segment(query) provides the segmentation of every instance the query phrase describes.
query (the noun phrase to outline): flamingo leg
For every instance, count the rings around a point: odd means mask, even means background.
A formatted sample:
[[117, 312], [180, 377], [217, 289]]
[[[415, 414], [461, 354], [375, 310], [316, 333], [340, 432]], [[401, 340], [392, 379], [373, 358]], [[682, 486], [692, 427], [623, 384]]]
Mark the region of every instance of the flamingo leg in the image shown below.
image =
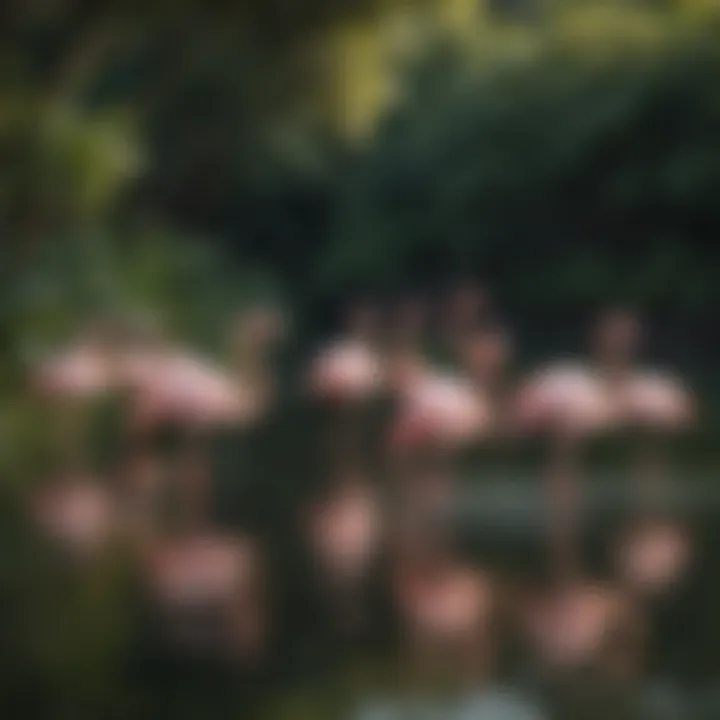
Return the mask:
[[553, 440], [547, 478], [547, 486], [550, 520], [549, 545], [551, 572], [561, 587], [571, 583], [576, 577], [579, 570], [579, 464], [580, 441], [571, 433], [559, 432]]
[[131, 527], [141, 535], [150, 530], [155, 521], [164, 480], [169, 470], [167, 461], [160, 458], [157, 449], [153, 447], [153, 435], [156, 430], [154, 426], [143, 421], [143, 417], [137, 417], [131, 410], [126, 418], [124, 425], [126, 456], [121, 464], [119, 492], [127, 505]]
[[71, 472], [82, 472], [87, 469], [88, 459], [86, 451], [88, 430], [90, 421], [90, 409], [83, 404], [68, 401], [60, 404], [55, 422], [52, 441], [54, 448], [54, 453], [58, 459], [59, 465]]
[[639, 492], [643, 511], [651, 509], [658, 499], [658, 495], [667, 472], [667, 458], [658, 435], [654, 433], [648, 433], [641, 439], [636, 459], [635, 472], [635, 477]]
[[181, 498], [183, 518], [193, 526], [202, 526], [210, 520], [211, 490], [211, 473], [208, 444], [204, 433], [200, 429], [196, 428], [190, 430], [184, 447], [180, 454], [180, 466], [178, 470], [180, 474]]

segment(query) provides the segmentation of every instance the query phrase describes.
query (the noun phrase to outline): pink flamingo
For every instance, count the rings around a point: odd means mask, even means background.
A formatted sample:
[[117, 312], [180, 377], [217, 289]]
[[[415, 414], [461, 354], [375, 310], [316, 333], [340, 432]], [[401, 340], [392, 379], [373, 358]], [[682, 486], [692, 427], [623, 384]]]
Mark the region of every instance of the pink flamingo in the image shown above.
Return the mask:
[[378, 500], [370, 485], [354, 473], [345, 473], [326, 495], [317, 501], [308, 509], [308, 531], [311, 550], [329, 590], [339, 603], [343, 622], [351, 626], [361, 621], [364, 609], [361, 605], [364, 583], [380, 549], [382, 521]]
[[503, 440], [512, 434], [512, 389], [508, 376], [508, 368], [512, 360], [514, 350], [512, 340], [508, 332], [499, 325], [481, 326], [467, 333], [458, 345], [458, 357], [461, 368], [482, 395], [487, 399], [492, 417], [492, 434], [495, 440]]
[[665, 437], [670, 433], [676, 433], [690, 426], [695, 420], [695, 404], [690, 393], [680, 380], [673, 375], [637, 365], [636, 358], [643, 339], [643, 331], [638, 317], [629, 310], [612, 310], [602, 314], [595, 327], [593, 337], [595, 357], [605, 376], [609, 393], [615, 405], [619, 425], [642, 430], [644, 441], [640, 449], [637, 472], [640, 480], [649, 490], [663, 473], [665, 462], [657, 443], [658, 437]]
[[43, 487], [34, 495], [32, 505], [32, 514], [35, 521], [44, 534], [72, 557], [80, 560], [95, 558], [105, 550], [118, 533], [118, 509], [110, 492], [93, 478], [79, 476], [55, 481]]
[[228, 373], [208, 360], [175, 348], [170, 347], [148, 353], [141, 353], [129, 358], [126, 367], [126, 382], [132, 393], [132, 424], [137, 435], [144, 436], [166, 423], [182, 428], [186, 434], [183, 458], [184, 489], [189, 512], [198, 520], [205, 516], [209, 491], [209, 481], [204, 454], [204, 436], [209, 429], [225, 425], [245, 425], [255, 422], [261, 415], [264, 408], [253, 388], [239, 383]]
[[520, 387], [514, 403], [513, 424], [520, 433], [545, 433], [550, 441], [550, 457], [546, 479], [551, 512], [553, 516], [551, 520], [550, 550], [559, 580], [566, 583], [577, 568], [576, 548], [579, 457], [580, 449], [586, 440], [613, 427], [617, 418], [617, 410], [600, 377], [592, 368], [576, 363], [565, 363], [536, 372]]
[[654, 520], [641, 520], [620, 536], [615, 548], [615, 557], [618, 574], [625, 587], [629, 588], [638, 598], [647, 599], [660, 595], [678, 584], [688, 569], [692, 556], [692, 539], [689, 533], [674, 522]]
[[632, 597], [621, 588], [606, 584], [589, 582], [576, 584], [536, 596], [526, 603], [522, 623], [530, 648], [541, 667], [554, 674], [583, 669], [599, 671], [607, 677], [622, 680], [629, 680], [638, 672], [646, 630], [643, 613]]
[[84, 451], [88, 441], [88, 435], [94, 403], [115, 390], [115, 368], [114, 364], [116, 345], [113, 329], [106, 325], [92, 325], [79, 335], [75, 342], [60, 351], [45, 358], [33, 369], [31, 381], [44, 407], [49, 406], [53, 412], [55, 438], [60, 454], [67, 463], [81, 472], [85, 463]]
[[165, 421], [175, 421], [191, 427], [200, 427], [237, 421], [249, 422], [256, 418], [259, 410], [252, 401], [251, 394], [244, 388], [238, 386], [227, 373], [207, 360], [180, 351], [176, 351], [148, 360], [141, 376], [137, 375], [138, 404], [136, 411], [145, 422], [154, 423]]
[[516, 398], [514, 420], [521, 432], [529, 433], [546, 432], [555, 433], [562, 432], [584, 437], [609, 429], [617, 418], [616, 410], [604, 387], [601, 377], [590, 368], [578, 363], [562, 363], [534, 373], [521, 387]]
[[465, 372], [434, 368], [425, 359], [422, 346], [423, 328], [418, 308], [412, 304], [404, 325], [395, 328], [394, 344], [385, 360], [387, 386], [396, 401], [396, 412], [389, 429], [388, 444], [390, 471], [403, 495], [405, 510], [413, 508], [424, 518], [435, 514], [450, 497], [455, 469], [453, 465], [460, 451], [488, 438], [495, 422], [494, 407], [489, 393]]
[[[268, 623], [264, 593], [263, 568], [257, 545], [250, 539], [226, 535], [190, 532], [175, 537], [159, 538], [146, 545], [145, 555], [145, 582], [165, 621], [170, 636], [184, 650], [219, 653], [229, 659], [256, 661], [263, 651], [267, 635]], [[206, 618], [201, 624], [196, 621], [201, 617]]]
[[345, 321], [344, 333], [320, 351], [311, 366], [310, 379], [310, 389], [317, 398], [334, 401], [338, 403], [353, 403], [371, 398], [381, 390], [383, 382], [380, 343], [380, 331], [381, 319], [379, 309], [371, 302], [357, 301], [349, 307]]
[[275, 396], [275, 362], [277, 353], [287, 339], [289, 332], [289, 320], [279, 307], [272, 305], [253, 305], [240, 311], [231, 324], [228, 341], [230, 356], [229, 365], [236, 381], [252, 391], [260, 411], [265, 412]]
[[374, 350], [359, 340], [347, 339], [333, 343], [325, 348], [313, 363], [311, 379], [311, 388], [316, 397], [341, 402], [353, 403], [362, 401], [377, 394], [382, 387], [382, 364], [379, 356]]
[[113, 386], [113, 377], [107, 355], [99, 348], [82, 340], [81, 343], [42, 362], [36, 372], [36, 386], [44, 396], [54, 399], [64, 399], [83, 401], [97, 397]]
[[310, 395], [328, 410], [332, 410], [332, 415], [322, 428], [324, 435], [325, 454], [340, 463], [359, 462], [362, 452], [361, 448], [366, 412], [371, 403], [380, 397], [384, 389], [384, 366], [379, 335], [380, 319], [379, 312], [373, 304], [357, 303], [350, 308], [345, 333], [321, 349], [311, 362], [307, 385]]
[[437, 548], [432, 549], [422, 544], [400, 554], [394, 577], [394, 593], [408, 643], [421, 667], [435, 673], [449, 671], [457, 678], [457, 672], [475, 681], [490, 674], [494, 649], [494, 634], [497, 609], [497, 590], [494, 582], [486, 573], [466, 565], [453, 558], [447, 551]]
[[488, 430], [492, 421], [489, 404], [468, 379], [460, 375], [427, 369], [419, 371], [402, 389], [400, 413], [394, 431], [394, 443], [399, 447], [410, 447], [428, 444], [443, 448], [457, 448], [481, 438]]

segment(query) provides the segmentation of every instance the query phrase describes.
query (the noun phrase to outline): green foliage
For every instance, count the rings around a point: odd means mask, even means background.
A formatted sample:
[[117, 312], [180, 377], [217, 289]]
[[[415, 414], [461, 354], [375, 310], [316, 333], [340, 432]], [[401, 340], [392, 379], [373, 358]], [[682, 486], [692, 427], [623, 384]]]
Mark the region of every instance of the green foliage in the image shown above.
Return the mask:
[[32, 264], [4, 288], [5, 309], [12, 320], [13, 344], [19, 355], [18, 359], [31, 359], [40, 350], [67, 336], [83, 320], [101, 314], [128, 316], [147, 314], [178, 336], [188, 338], [205, 345], [217, 340], [216, 334], [233, 312], [255, 295], [275, 293], [273, 285], [259, 270], [235, 268], [229, 273], [221, 253], [211, 244], [149, 226], [126, 230], [120, 239], [119, 233], [79, 232], [44, 245], [33, 255]]
[[691, 38], [671, 40], [647, 53], [632, 45], [626, 52], [600, 57], [564, 46], [552, 34], [525, 56], [510, 53], [474, 68], [463, 56], [441, 53], [417, 69], [409, 96], [387, 116], [381, 128], [344, 187], [331, 249], [320, 271], [320, 280], [333, 288], [350, 280], [369, 282], [379, 274], [393, 280], [446, 270], [475, 270], [492, 279], [508, 296], [521, 297], [528, 306], [581, 302], [593, 303], [615, 294], [653, 304], [672, 304], [695, 310], [717, 298], [717, 287], [701, 248], [711, 248], [720, 225], [715, 199], [720, 173], [717, 128], [720, 118], [720, 57], [712, 36], [697, 34]]

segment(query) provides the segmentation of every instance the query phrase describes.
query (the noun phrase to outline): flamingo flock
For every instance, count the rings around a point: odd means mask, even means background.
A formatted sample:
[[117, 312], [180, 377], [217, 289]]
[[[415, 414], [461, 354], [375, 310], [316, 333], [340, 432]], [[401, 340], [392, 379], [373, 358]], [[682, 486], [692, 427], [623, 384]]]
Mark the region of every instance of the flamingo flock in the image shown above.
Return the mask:
[[[515, 344], [509, 331], [492, 317], [488, 295], [481, 286], [468, 284], [453, 289], [435, 315], [418, 297], [404, 298], [383, 315], [360, 303], [350, 309], [345, 328], [313, 354], [300, 376], [304, 403], [332, 408], [328, 438], [336, 443], [322, 491], [308, 499], [296, 529], [333, 601], [340, 628], [367, 616], [360, 599], [372, 573], [381, 567], [410, 662], [480, 679], [490, 676], [496, 663], [501, 615], [511, 615], [511, 634], [543, 670], [619, 665], [605, 662], [613, 642], [622, 636], [633, 658], [641, 656], [643, 611], [651, 597], [680, 582], [694, 552], [687, 529], [648, 508], [612, 546], [615, 572], [611, 581], [591, 577], [578, 550], [579, 518], [574, 500], [584, 476], [583, 449], [597, 438], [627, 432], [638, 434], [636, 482], [649, 492], [661, 481], [666, 463], [664, 438], [690, 427], [698, 416], [692, 394], [676, 376], [640, 364], [641, 324], [634, 312], [614, 309], [603, 312], [593, 325], [588, 351], [580, 357], [552, 362], [518, 377], [514, 363]], [[93, 327], [31, 370], [31, 385], [56, 421], [68, 452], [60, 476], [41, 485], [33, 498], [32, 515], [42, 533], [77, 559], [97, 558], [113, 539], [129, 541], [139, 555], [147, 595], [182, 652], [197, 646], [244, 658], [260, 658], [273, 626], [267, 560], [261, 541], [245, 528], [218, 528], [210, 511], [213, 486], [209, 443], [215, 432], [260, 426], [276, 406], [274, 358], [288, 331], [282, 315], [266, 306], [242, 313], [234, 320], [228, 337], [229, 357], [224, 364], [185, 347], [161, 333], [143, 334]], [[441, 501], [455, 498], [465, 450], [508, 441], [519, 444], [536, 436], [548, 448], [543, 474], [550, 515], [547, 550], [551, 570], [546, 586], [513, 597], [512, 584], [498, 569], [469, 558], [453, 546], [452, 531], [440, 519]], [[110, 482], [93, 477], [84, 452], [91, 436], [93, 404], [110, 394], [124, 398], [125, 457]], [[391, 406], [381, 437], [382, 468], [370, 467], [357, 439], [369, 409], [383, 400]], [[174, 436], [177, 444], [167, 452], [162, 438]], [[168, 496], [176, 498], [175, 516], [166, 509]], [[434, 341], [443, 353], [428, 352]]]

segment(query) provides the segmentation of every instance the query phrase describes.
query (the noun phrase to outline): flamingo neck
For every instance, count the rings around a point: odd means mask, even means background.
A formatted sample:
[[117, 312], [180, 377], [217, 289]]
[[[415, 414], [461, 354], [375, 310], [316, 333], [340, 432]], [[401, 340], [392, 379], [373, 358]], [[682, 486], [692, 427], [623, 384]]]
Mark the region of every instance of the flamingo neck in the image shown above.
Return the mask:
[[621, 382], [629, 377], [632, 373], [634, 368], [634, 364], [628, 360], [619, 358], [598, 356], [593, 364], [601, 377], [612, 383]]

